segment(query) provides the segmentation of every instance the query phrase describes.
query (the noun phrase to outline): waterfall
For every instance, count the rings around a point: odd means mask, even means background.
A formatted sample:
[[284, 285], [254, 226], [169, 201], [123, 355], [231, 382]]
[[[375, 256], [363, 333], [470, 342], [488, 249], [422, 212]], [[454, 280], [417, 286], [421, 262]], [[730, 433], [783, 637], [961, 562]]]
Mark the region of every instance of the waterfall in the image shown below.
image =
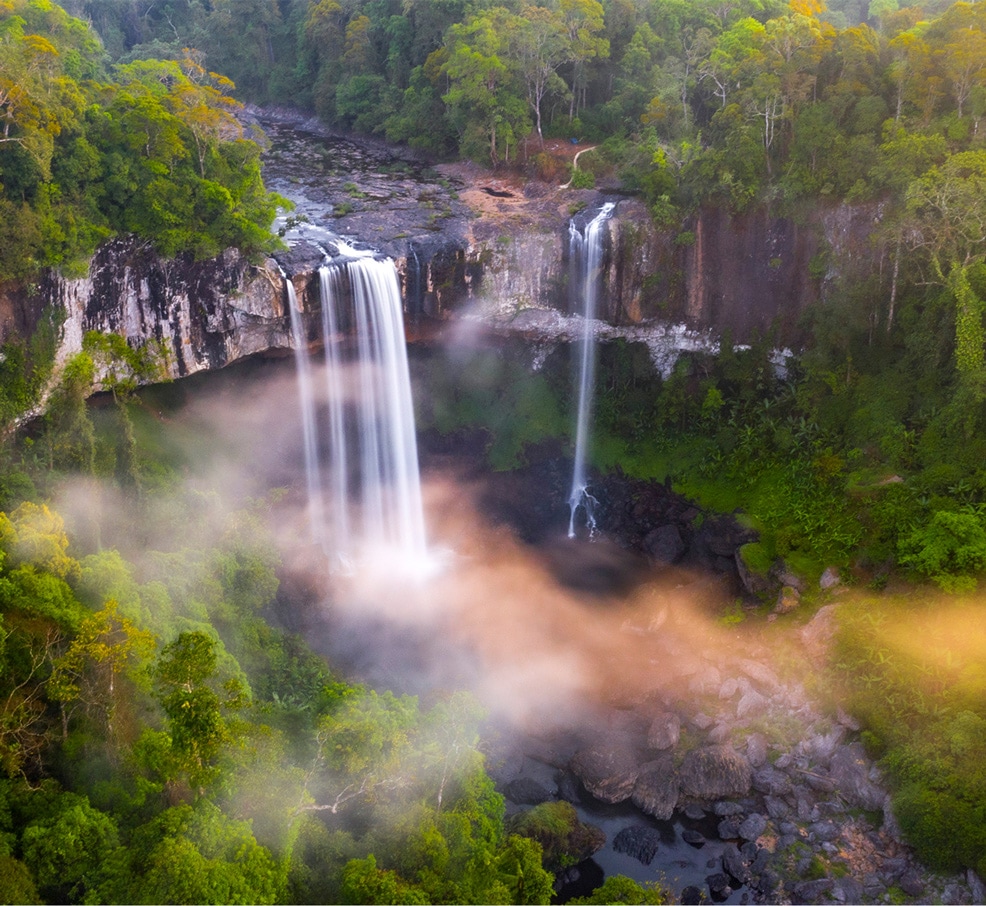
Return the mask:
[[[317, 431], [311, 385], [311, 363], [301, 344], [297, 375], [302, 399], [306, 470], [313, 463], [308, 484], [312, 515], [325, 520], [327, 508], [331, 512], [331, 549], [342, 564], [373, 551], [385, 550], [391, 562], [397, 557], [407, 569], [419, 569], [427, 554], [422, 500], [401, 295], [396, 268], [390, 259], [381, 260], [347, 248], [349, 256], [319, 268], [326, 404], [323, 431]], [[350, 333], [354, 334], [352, 354], [344, 352]], [[327, 474], [324, 488], [321, 474], [323, 461]], [[328, 508], [321, 501], [325, 493], [332, 503]]]
[[310, 523], [313, 542], [324, 547], [324, 509], [318, 453], [315, 398], [313, 390], [312, 371], [307, 349], [307, 341], [299, 304], [293, 283], [282, 271], [285, 282], [297, 377], [302, 424], [303, 451]]
[[577, 296], [574, 301], [577, 305], [580, 299], [583, 320], [578, 357], [576, 439], [572, 483], [569, 497], [570, 517], [568, 536], [573, 539], [576, 534], [575, 523], [578, 510], [583, 510], [590, 536], [595, 528], [594, 508], [595, 498], [589, 493], [586, 472], [587, 450], [591, 428], [592, 402], [595, 374], [595, 346], [592, 333], [596, 312], [603, 252], [603, 225], [614, 209], [614, 203], [606, 203], [599, 212], [585, 227], [584, 232], [580, 232], [573, 219], [569, 227], [572, 286]]

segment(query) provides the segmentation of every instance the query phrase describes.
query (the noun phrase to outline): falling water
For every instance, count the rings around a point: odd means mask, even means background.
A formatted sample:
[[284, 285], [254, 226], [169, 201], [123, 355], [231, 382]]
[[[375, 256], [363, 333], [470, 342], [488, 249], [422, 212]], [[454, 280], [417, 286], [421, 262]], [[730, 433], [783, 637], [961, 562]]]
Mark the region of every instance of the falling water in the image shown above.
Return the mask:
[[589, 492], [586, 471], [587, 448], [591, 426], [591, 403], [594, 387], [595, 363], [595, 347], [592, 336], [593, 322], [596, 317], [599, 276], [603, 252], [603, 236], [602, 227], [614, 208], [614, 203], [606, 203], [581, 234], [573, 220], [570, 224], [570, 245], [573, 274], [573, 288], [581, 295], [583, 324], [579, 347], [578, 398], [575, 451], [572, 484], [569, 499], [570, 511], [569, 538], [576, 537], [575, 523], [577, 511], [581, 508], [585, 515], [585, 521], [591, 535], [595, 527], [594, 511], [595, 499]]
[[324, 547], [324, 510], [318, 454], [318, 446], [316, 426], [316, 410], [312, 379], [312, 372], [307, 350], [307, 340], [297, 297], [293, 283], [282, 273], [285, 281], [299, 392], [302, 424], [303, 450], [311, 529], [313, 542]]
[[[346, 256], [320, 268], [322, 326], [325, 355], [326, 424], [318, 431], [313, 399], [311, 363], [305, 351], [300, 316], [289, 289], [298, 378], [303, 412], [302, 423], [311, 517], [322, 529], [327, 509], [331, 510], [331, 547], [338, 562], [346, 564], [367, 551], [385, 549], [392, 561], [397, 556], [413, 570], [426, 560], [426, 540], [400, 288], [394, 263], [343, 247]], [[355, 333], [355, 358], [351, 361], [342, 351], [344, 333]], [[325, 491], [333, 504], [327, 508], [323, 503], [322, 461], [327, 469]]]

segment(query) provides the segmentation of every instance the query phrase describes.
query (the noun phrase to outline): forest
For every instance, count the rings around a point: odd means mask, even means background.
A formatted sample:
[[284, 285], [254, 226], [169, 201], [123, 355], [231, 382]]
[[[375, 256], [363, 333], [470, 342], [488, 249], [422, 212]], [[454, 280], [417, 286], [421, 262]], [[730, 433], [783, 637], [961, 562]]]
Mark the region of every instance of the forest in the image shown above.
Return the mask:
[[[93, 0], [0, 0], [0, 281], [32, 285], [46, 267], [82, 274], [95, 247], [112, 236], [134, 233], [168, 256], [212, 257], [231, 245], [258, 256], [280, 247], [270, 224], [289, 203], [263, 186], [263, 136], [247, 126], [246, 106], [301, 108], [335, 129], [405, 144], [433, 160], [467, 159], [534, 178], [559, 175], [544, 140], [575, 138], [595, 145], [573, 176], [584, 187], [606, 183], [645, 200], [655, 223], [689, 243], [688, 217], [706, 204], [741, 212], [760, 205], [788, 218], [845, 204], [873, 211], [870, 254], [838, 263], [823, 255], [812, 264], [827, 290], [804, 325], [810, 341], [779, 379], [769, 365], [772, 337], [713, 358], [684, 357], [656, 394], [636, 380], [632, 358], [613, 357], [599, 401], [595, 467], [662, 480], [720, 513], [742, 509], [760, 537], [744, 551], [750, 568], [766, 572], [779, 558], [815, 581], [825, 566], [838, 566], [859, 596], [844, 621], [829, 682], [861, 721], [863, 742], [889, 778], [903, 831], [932, 869], [986, 871], [986, 641], [970, 630], [966, 655], [955, 654], [943, 619], [920, 656], [888, 655], [880, 627], [959, 602], [983, 626], [976, 590], [986, 559], [986, 1], [901, 5], [891, 0], [558, 0]], [[464, 693], [426, 701], [352, 684], [272, 618], [281, 569], [262, 518], [272, 501], [248, 500], [226, 511], [215, 497], [181, 487], [181, 464], [138, 395], [161, 374], [157, 351], [98, 334], [56, 375], [54, 314], [30, 338], [4, 337], [0, 356], [0, 898], [4, 902], [512, 902], [548, 902], [578, 818], [545, 810], [522, 826], [510, 822], [480, 755], [481, 709]], [[109, 484], [126, 502], [128, 528], [105, 540], [120, 541], [149, 521], [175, 530], [170, 543], [141, 553], [70, 537], [51, 495], [65, 481]], [[593, 902], [667, 902], [668, 892], [611, 877]], [[563, 389], [534, 381], [535, 407], [558, 414]], [[465, 401], [451, 431], [498, 414]], [[213, 513], [211, 537], [182, 537], [207, 506]], [[493, 466], [511, 467], [527, 434]]]

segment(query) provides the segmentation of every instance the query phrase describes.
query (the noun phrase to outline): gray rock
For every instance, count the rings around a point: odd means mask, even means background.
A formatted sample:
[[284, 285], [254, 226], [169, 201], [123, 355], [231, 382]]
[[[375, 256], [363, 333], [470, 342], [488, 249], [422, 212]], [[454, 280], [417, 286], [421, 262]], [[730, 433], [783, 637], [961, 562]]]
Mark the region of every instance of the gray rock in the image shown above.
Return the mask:
[[625, 801], [632, 797], [639, 772], [638, 761], [633, 753], [621, 747], [598, 747], [579, 751], [572, 759], [570, 768], [592, 795], [603, 802], [616, 803]]
[[685, 816], [692, 820], [702, 820], [706, 815], [706, 810], [696, 803], [690, 803], [685, 807], [684, 812]]
[[739, 836], [746, 840], [755, 841], [766, 831], [767, 825], [767, 821], [766, 817], [758, 813], [753, 813], [746, 818], [740, 825], [738, 829]]
[[863, 901], [864, 891], [863, 885], [858, 881], [851, 877], [846, 876], [835, 880], [833, 886], [832, 895], [839, 903], [858, 904]]
[[834, 567], [828, 567], [823, 572], [819, 581], [819, 587], [824, 590], [833, 588], [841, 583], [841, 578], [838, 570]]
[[887, 793], [870, 778], [870, 763], [861, 744], [857, 742], [842, 748], [835, 752], [830, 763], [830, 779], [844, 800], [851, 806], [867, 810], [882, 810]]
[[660, 848], [661, 837], [660, 832], [654, 828], [637, 825], [631, 825], [618, 832], [613, 840], [613, 847], [614, 851], [628, 855], [649, 866]]
[[727, 817], [740, 815], [744, 812], [744, 808], [740, 803], [729, 800], [721, 800], [714, 803], [712, 809], [713, 813], [720, 817]]
[[727, 898], [731, 894], [733, 889], [730, 883], [730, 878], [724, 872], [718, 872], [706, 877], [705, 881], [714, 899], [720, 901]]
[[768, 745], [766, 737], [762, 733], [756, 732], [749, 736], [747, 740], [746, 753], [747, 759], [753, 768], [758, 768], [766, 764], [768, 755]]
[[672, 749], [677, 745], [680, 738], [680, 719], [676, 714], [669, 712], [661, 712], [654, 717], [648, 732], [647, 743], [650, 748], [661, 750]]
[[552, 800], [554, 796], [542, 785], [529, 777], [522, 777], [511, 781], [507, 784], [504, 790], [507, 799], [516, 804], [522, 804], [537, 805]]
[[731, 843], [724, 847], [722, 855], [722, 864], [724, 871], [739, 884], [747, 884], [752, 879], [748, 860], [744, 858], [737, 846]]
[[791, 779], [783, 772], [771, 765], [766, 764], [753, 771], [751, 779], [753, 787], [760, 792], [774, 796], [784, 796], [790, 793], [792, 789]]
[[640, 766], [631, 794], [632, 801], [643, 812], [661, 820], [669, 820], [677, 804], [679, 793], [679, 782], [672, 757], [667, 756]]
[[970, 869], [967, 872], [967, 880], [971, 893], [973, 903], [982, 904], [986, 904], [986, 886], [981, 878], [974, 870]]
[[644, 537], [642, 544], [644, 551], [656, 566], [670, 566], [679, 561], [686, 551], [686, 546], [677, 527], [673, 523], [656, 527]]
[[747, 795], [751, 787], [751, 769], [748, 761], [733, 749], [724, 745], [711, 745], [690, 750], [684, 757], [679, 772], [680, 789], [684, 795], [700, 799], [713, 800], [726, 797]]
[[691, 718], [691, 722], [698, 730], [706, 730], [713, 725], [715, 719], [699, 711]]
[[721, 840], [732, 840], [736, 839], [740, 836], [739, 829], [742, 823], [742, 818], [738, 815], [725, 818], [719, 823], [717, 830], [718, 834]]
[[837, 605], [826, 605], [818, 610], [814, 616], [799, 632], [800, 638], [810, 657], [817, 662], [822, 662], [827, 655], [831, 641], [836, 631], [835, 616]]
[[925, 891], [925, 884], [919, 873], [914, 868], [908, 868], [898, 879], [896, 883], [901, 890], [909, 896], [915, 897], [919, 897], [923, 895]]
[[776, 796], [768, 795], [764, 797], [764, 803], [769, 817], [775, 820], [784, 819], [791, 815], [792, 809], [790, 805], [782, 799]]
[[743, 695], [737, 705], [736, 713], [738, 718], [744, 718], [751, 715], [758, 715], [764, 712], [767, 706], [767, 700], [756, 691], [751, 689]]
[[781, 685], [774, 671], [766, 665], [757, 661], [747, 660], [740, 661], [740, 669], [749, 677], [760, 685], [772, 691], [778, 690]]
[[797, 883], [792, 890], [792, 902], [803, 904], [813, 904], [821, 902], [823, 897], [831, 890], [833, 883], [832, 879], [820, 879]]

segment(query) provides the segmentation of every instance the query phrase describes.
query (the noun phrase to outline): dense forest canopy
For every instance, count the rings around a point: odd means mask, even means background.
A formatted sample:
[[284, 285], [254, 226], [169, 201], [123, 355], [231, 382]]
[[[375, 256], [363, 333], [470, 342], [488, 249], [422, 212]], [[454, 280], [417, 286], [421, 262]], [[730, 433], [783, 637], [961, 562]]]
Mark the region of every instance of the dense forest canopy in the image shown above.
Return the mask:
[[[852, 261], [813, 261], [826, 298], [810, 315], [811, 342], [783, 381], [769, 367], [770, 338], [710, 361], [684, 358], [656, 394], [637, 385], [630, 353], [611, 350], [598, 410], [599, 464], [673, 481], [723, 512], [741, 506], [761, 537], [744, 552], [749, 568], [767, 570], [779, 559], [813, 578], [831, 563], [878, 590], [899, 574], [961, 593], [986, 569], [986, 2], [901, 4], [891, 0], [548, 0], [318, 0], [0, 0], [0, 280], [34, 281], [45, 266], [76, 273], [104, 238], [135, 233], [167, 255], [213, 256], [231, 244], [256, 254], [276, 247], [270, 226], [279, 203], [261, 181], [261, 139], [243, 125], [242, 103], [300, 106], [335, 127], [399, 141], [439, 158], [465, 157], [536, 176], [553, 174], [545, 138], [577, 138], [599, 146], [583, 158], [582, 181], [603, 180], [644, 198], [655, 221], [688, 243], [687, 217], [705, 203], [742, 211], [761, 204], [787, 216], [848, 202], [873, 212], [872, 247]], [[6, 338], [0, 356], [0, 420], [4, 429], [0, 535], [0, 898], [16, 902], [548, 902], [552, 879], [539, 841], [566, 837], [575, 817], [541, 814], [515, 833], [476, 750], [480, 713], [458, 694], [425, 703], [344, 683], [298, 639], [267, 623], [280, 568], [259, 515], [271, 502], [253, 500], [222, 514], [209, 540], [185, 536], [214, 498], [187, 490], [134, 393], [160, 373], [155, 351], [94, 334], [58, 375], [42, 418], [18, 435], [12, 429], [49, 386], [58, 323], [48, 317], [31, 339]], [[986, 869], [986, 782], [981, 774], [984, 703], [981, 663], [948, 665], [968, 681], [961, 695], [924, 660], [907, 673], [875, 643], [876, 608], [853, 613], [839, 663], [868, 745], [894, 779], [903, 827], [934, 867]], [[67, 478], [113, 485], [132, 506], [133, 525], [168, 524], [175, 537], [135, 562], [96, 541], [78, 550], [48, 498]], [[564, 391], [525, 374], [532, 405], [560, 411]], [[98, 372], [110, 400], [98, 410], [86, 405]], [[663, 892], [622, 887], [620, 896], [659, 902]], [[372, 831], [352, 817], [365, 808], [384, 820]], [[486, 398], [460, 409], [491, 415]]]

